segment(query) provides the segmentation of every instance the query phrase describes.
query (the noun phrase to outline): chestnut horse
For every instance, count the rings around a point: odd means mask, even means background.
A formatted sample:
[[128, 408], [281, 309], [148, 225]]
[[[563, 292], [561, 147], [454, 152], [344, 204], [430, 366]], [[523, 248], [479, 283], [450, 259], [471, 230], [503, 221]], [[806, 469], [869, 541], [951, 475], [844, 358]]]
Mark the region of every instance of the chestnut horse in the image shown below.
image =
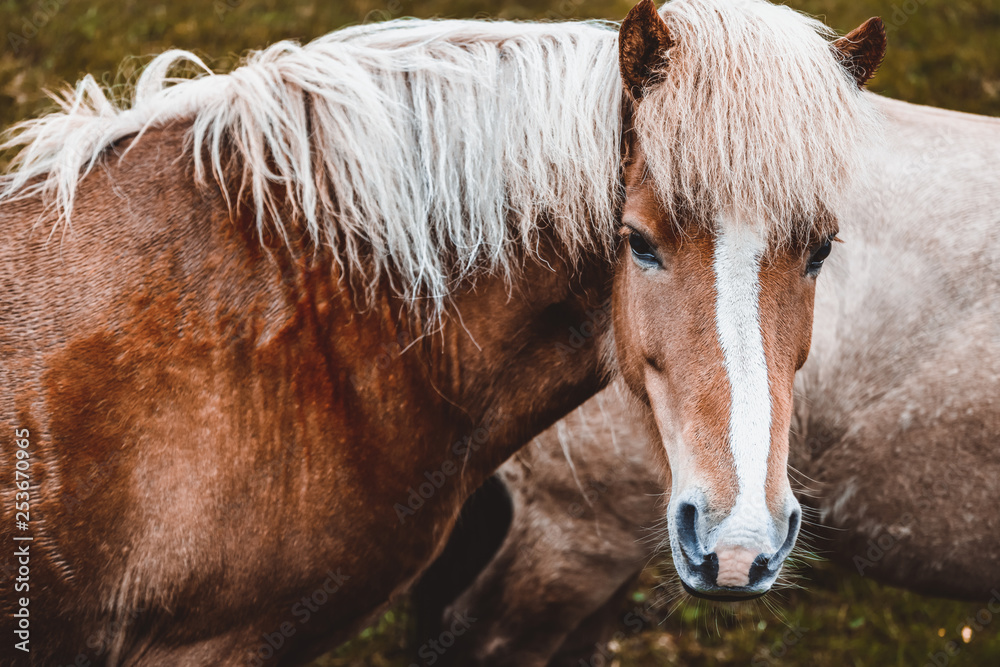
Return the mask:
[[[827, 279], [818, 286], [811, 357], [798, 374], [789, 460], [797, 471], [802, 503], [812, 508], [812, 548], [861, 575], [923, 593], [980, 601], [994, 598], [1000, 584], [1000, 520], [993, 500], [1000, 495], [1000, 406], [995, 395], [1000, 368], [1000, 251], [977, 243], [1000, 227], [1000, 184], [995, 157], [1000, 151], [1000, 120], [876, 98], [884, 117], [887, 139], [878, 174], [855, 191], [840, 234], [846, 242], [829, 262]], [[496, 482], [475, 494], [445, 552], [416, 586], [417, 609], [423, 623], [419, 640], [433, 635], [438, 618], [462, 612], [478, 619], [437, 664], [474, 665], [576, 665], [590, 660], [600, 639], [655, 623], [665, 611], [638, 605], [623, 607], [621, 593], [660, 552], [656, 529], [662, 510], [660, 474], [644, 460], [652, 439], [622, 394], [610, 387], [532, 442], [498, 470]], [[469, 573], [456, 567], [468, 560], [468, 533], [474, 527], [476, 541], [495, 545]]]
[[[30, 590], [3, 589], [2, 614], [21, 634], [3, 653], [32, 664], [294, 664], [340, 642], [412, 580], [439, 552], [465, 498], [520, 446], [599, 390], [616, 370], [655, 417], [662, 438], [656, 454], [674, 470], [668, 521], [684, 583], [697, 595], [741, 600], [769, 590], [797, 536], [800, 513], [785, 470], [794, 373], [808, 355], [815, 279], [837, 233], [839, 197], [866, 169], [879, 118], [860, 88], [881, 61], [885, 39], [878, 19], [833, 43], [821, 23], [759, 0], [675, 0], [660, 10], [643, 0], [615, 32], [606, 25], [405, 21], [335, 33], [305, 46], [277, 43], [231, 73], [178, 80], [170, 72], [195, 56], [172, 51], [154, 60], [138, 80], [131, 108], [118, 108], [88, 77], [64, 101], [62, 111], [19, 126], [9, 143], [22, 148], [2, 184], [1, 403], [10, 436], [3, 448], [3, 540], [22, 537]], [[566, 341], [572, 323], [590, 323], [584, 341]], [[23, 523], [15, 523], [15, 502], [25, 504]]]

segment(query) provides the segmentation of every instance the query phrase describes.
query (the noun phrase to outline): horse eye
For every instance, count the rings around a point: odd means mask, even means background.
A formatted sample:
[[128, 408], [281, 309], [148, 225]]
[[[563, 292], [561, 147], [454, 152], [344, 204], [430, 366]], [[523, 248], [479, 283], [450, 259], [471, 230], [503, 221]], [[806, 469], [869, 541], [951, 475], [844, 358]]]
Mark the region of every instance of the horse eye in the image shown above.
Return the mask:
[[814, 276], [818, 274], [823, 265], [824, 261], [830, 254], [832, 247], [832, 238], [827, 238], [812, 254], [809, 259], [807, 266], [807, 275]]
[[640, 263], [649, 264], [659, 264], [659, 260], [651, 247], [640, 234], [633, 231], [629, 235], [628, 239], [632, 254]]

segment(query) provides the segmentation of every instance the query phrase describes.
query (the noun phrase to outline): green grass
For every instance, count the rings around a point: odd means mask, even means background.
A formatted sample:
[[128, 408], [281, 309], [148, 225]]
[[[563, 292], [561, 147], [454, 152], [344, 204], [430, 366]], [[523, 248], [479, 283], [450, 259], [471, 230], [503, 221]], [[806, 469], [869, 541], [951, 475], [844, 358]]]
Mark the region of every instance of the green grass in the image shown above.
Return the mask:
[[[712, 603], [692, 601], [672, 602], [657, 584], [665, 577], [656, 567], [647, 568], [628, 599], [622, 601], [619, 630], [604, 663], [607, 667], [649, 667], [672, 664], [701, 667], [808, 665], [814, 667], [922, 667], [938, 660], [936, 667], [982, 667], [1000, 665], [1000, 614], [992, 615], [984, 604], [934, 599], [882, 585], [826, 562], [817, 562], [800, 572], [796, 580], [801, 587], [770, 593], [764, 602], [746, 603], [734, 611]], [[416, 661], [406, 647], [417, 645], [404, 604], [385, 614], [355, 640], [316, 661], [312, 667], [407, 667]], [[966, 643], [961, 634], [966, 625], [973, 630]], [[976, 614], [982, 614], [989, 621], [977, 627]], [[637, 633], [636, 618], [649, 619]], [[950, 641], [953, 650], [950, 657], [945, 652]]]
[[[425, 17], [494, 17], [515, 19], [622, 18], [633, 3], [627, 0], [551, 0], [528, 2], [497, 0], [411, 0], [303, 2], [299, 0], [178, 0], [155, 2], [136, 0], [42, 1], [0, 0], [0, 127], [51, 107], [44, 93], [89, 73], [109, 86], [122, 86], [149, 57], [172, 46], [197, 51], [217, 70], [229, 69], [245, 51], [285, 39], [307, 40], [344, 25], [409, 15]], [[966, 645], [958, 634], [966, 618], [982, 609], [982, 605], [934, 600], [880, 585], [822, 562], [803, 572], [804, 590], [791, 590], [771, 600], [777, 612], [762, 606], [730, 617], [707, 605], [685, 604], [638, 635], [622, 624], [623, 637], [615, 645], [614, 664], [624, 667], [673, 663], [692, 665], [766, 665], [867, 666], [924, 665], [950, 641], [959, 641], [960, 651], [947, 665], [1000, 665], [1000, 619], [994, 619]], [[1000, 0], [796, 0], [790, 5], [819, 16], [843, 33], [870, 16], [881, 15], [889, 27], [889, 54], [871, 89], [899, 99], [984, 114], [1000, 115]], [[407, 647], [411, 624], [404, 606], [389, 612], [352, 642], [316, 662], [321, 667], [410, 665]], [[656, 571], [649, 569], [622, 612], [655, 597]], [[794, 643], [781, 641], [787, 624], [804, 629]], [[650, 612], [659, 621], [669, 607]]]
[[[954, 640], [960, 648], [947, 665], [1000, 665], [1000, 616], [973, 633], [966, 644], [960, 631], [985, 605], [933, 599], [888, 587], [823, 561], [805, 569], [797, 579], [802, 589], [792, 589], [772, 595], [766, 605], [744, 609], [733, 617], [708, 604], [683, 604], [655, 631], [646, 632], [622, 642], [621, 667], [664, 664], [663, 658], [686, 665], [809, 665], [817, 667], [851, 666], [860, 667], [922, 666]], [[647, 571], [637, 594], [642, 597], [655, 580], [656, 572]]]

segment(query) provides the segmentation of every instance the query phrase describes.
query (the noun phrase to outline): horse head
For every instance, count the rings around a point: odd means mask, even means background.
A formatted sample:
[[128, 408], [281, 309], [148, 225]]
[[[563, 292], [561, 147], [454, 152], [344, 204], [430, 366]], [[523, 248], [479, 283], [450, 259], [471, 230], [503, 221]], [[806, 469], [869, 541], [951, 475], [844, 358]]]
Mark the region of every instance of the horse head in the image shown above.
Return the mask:
[[753, 598], [770, 590], [795, 543], [802, 517], [787, 476], [788, 439], [793, 403], [793, 378], [809, 353], [816, 279], [837, 238], [837, 194], [863, 171], [877, 121], [860, 89], [883, 58], [885, 39], [880, 20], [874, 18], [848, 36], [831, 43], [816, 23], [788, 9], [760, 2], [712, 3], [676, 0], [659, 12], [646, 0], [633, 9], [620, 28], [620, 68], [626, 92], [624, 163], [625, 197], [620, 229], [619, 265], [614, 284], [614, 332], [619, 368], [631, 392], [651, 409], [672, 479], [666, 520], [674, 563], [686, 591], [702, 598], [730, 600]]

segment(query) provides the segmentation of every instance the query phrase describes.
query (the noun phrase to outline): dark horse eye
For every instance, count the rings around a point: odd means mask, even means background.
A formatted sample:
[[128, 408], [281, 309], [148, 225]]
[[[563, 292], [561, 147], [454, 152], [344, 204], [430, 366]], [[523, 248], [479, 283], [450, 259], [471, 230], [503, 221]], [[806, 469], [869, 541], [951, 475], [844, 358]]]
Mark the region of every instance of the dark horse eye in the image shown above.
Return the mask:
[[629, 235], [628, 239], [632, 254], [640, 262], [646, 264], [659, 264], [659, 260], [651, 247], [640, 234], [633, 231]]
[[817, 275], [822, 267], [825, 259], [828, 257], [831, 251], [833, 238], [829, 236], [812, 254], [809, 259], [807, 266], [807, 275]]

